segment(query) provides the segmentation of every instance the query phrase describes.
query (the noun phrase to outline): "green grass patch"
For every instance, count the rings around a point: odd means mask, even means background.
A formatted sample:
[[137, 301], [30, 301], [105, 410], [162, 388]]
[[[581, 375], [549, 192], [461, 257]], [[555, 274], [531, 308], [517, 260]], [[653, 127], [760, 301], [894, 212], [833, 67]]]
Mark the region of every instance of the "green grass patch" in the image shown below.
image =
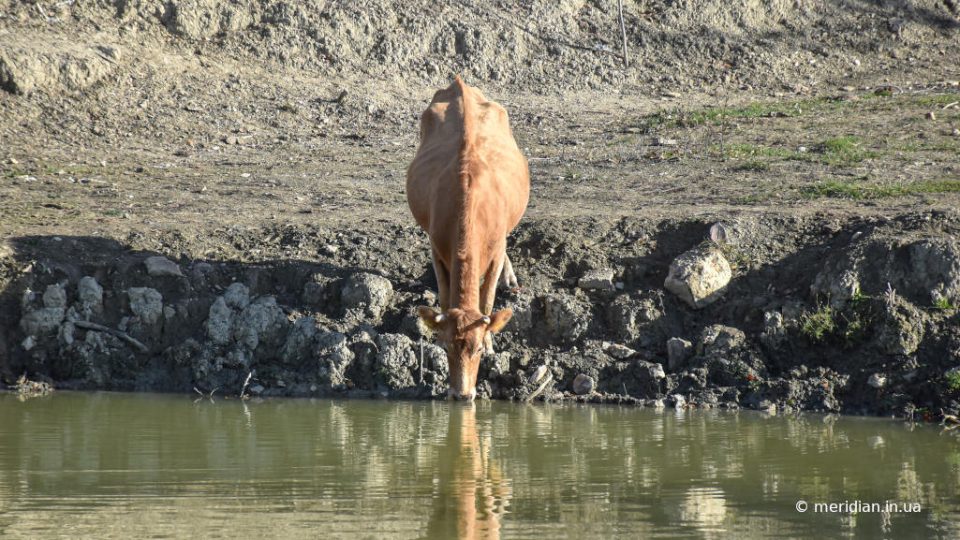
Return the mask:
[[866, 185], [855, 182], [846, 181], [829, 180], [801, 188], [800, 192], [802, 196], [809, 199], [826, 198], [835, 198], [859, 200], [865, 200], [921, 194], [960, 192], [960, 181], [952, 180], [930, 181], [923, 181], [906, 184]]
[[914, 99], [915, 103], [926, 106], [933, 105], [943, 106], [955, 102], [960, 101], [960, 93], [943, 93], [945, 94], [940, 94], [925, 96], [920, 96]]
[[713, 147], [725, 158], [739, 159], [765, 157], [787, 160], [808, 160], [812, 157], [807, 153], [799, 152], [780, 147], [772, 147], [746, 143], [725, 144], [722, 148], [718, 145]]
[[880, 153], [865, 149], [861, 140], [857, 137], [848, 135], [825, 140], [820, 146], [821, 156], [821, 160], [828, 165], [834, 165], [841, 166], [857, 164], [867, 159], [877, 157]]
[[955, 392], [960, 391], [960, 371], [952, 371], [947, 372], [945, 376], [947, 387], [951, 390]]
[[714, 125], [723, 125], [726, 121], [737, 119], [792, 117], [800, 116], [813, 109], [817, 109], [827, 104], [840, 102], [827, 98], [814, 98], [814, 99], [786, 102], [758, 102], [736, 107], [713, 107], [690, 111], [673, 110], [669, 111], [659, 111], [641, 118], [637, 126], [649, 132], [655, 128], [688, 127], [694, 127], [707, 124]]
[[824, 341], [836, 331], [837, 327], [834, 310], [828, 306], [820, 306], [815, 312], [806, 312], [802, 314], [800, 319], [801, 325], [800, 329], [801, 333], [814, 342], [819, 343]]
[[945, 311], [954, 311], [958, 309], [958, 306], [952, 302], [949, 298], [943, 297], [939, 297], [933, 304], [934, 309]]

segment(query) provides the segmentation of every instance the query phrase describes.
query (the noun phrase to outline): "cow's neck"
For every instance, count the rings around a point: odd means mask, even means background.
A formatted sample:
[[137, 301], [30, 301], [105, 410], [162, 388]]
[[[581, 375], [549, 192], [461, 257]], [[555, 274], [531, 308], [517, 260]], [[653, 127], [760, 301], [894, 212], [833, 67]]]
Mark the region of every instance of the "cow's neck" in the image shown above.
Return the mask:
[[453, 263], [451, 285], [451, 296], [452, 302], [451, 307], [479, 311], [479, 300], [480, 278], [476, 254], [472, 254], [462, 258], [458, 256]]

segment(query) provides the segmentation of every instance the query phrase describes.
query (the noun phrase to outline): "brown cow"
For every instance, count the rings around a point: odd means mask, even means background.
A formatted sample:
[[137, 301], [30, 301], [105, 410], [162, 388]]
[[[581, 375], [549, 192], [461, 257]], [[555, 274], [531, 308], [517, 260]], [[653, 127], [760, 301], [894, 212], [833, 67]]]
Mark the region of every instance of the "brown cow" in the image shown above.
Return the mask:
[[449, 396], [460, 399], [473, 399], [481, 352], [493, 350], [490, 334], [500, 331], [513, 315], [509, 308], [492, 313], [497, 282], [501, 276], [507, 286], [516, 286], [516, 279], [506, 255], [506, 237], [523, 215], [529, 199], [529, 176], [527, 162], [514, 140], [506, 111], [498, 104], [487, 100], [481, 92], [456, 77], [452, 85], [435, 93], [430, 105], [421, 116], [420, 146], [407, 172], [407, 200], [415, 219], [430, 237], [441, 311], [426, 307], [417, 309], [427, 325], [437, 331], [439, 341], [445, 345], [450, 365]]

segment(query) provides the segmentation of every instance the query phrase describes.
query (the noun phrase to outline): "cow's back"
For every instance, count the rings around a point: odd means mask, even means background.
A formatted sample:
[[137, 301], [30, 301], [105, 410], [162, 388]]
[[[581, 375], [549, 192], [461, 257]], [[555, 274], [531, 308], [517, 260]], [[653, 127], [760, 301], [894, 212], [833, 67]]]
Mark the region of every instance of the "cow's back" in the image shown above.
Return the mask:
[[[527, 163], [514, 139], [505, 109], [497, 103], [487, 100], [479, 90], [464, 86], [467, 112], [470, 116], [465, 127], [463, 105], [460, 96], [459, 82], [436, 93], [430, 105], [421, 116], [421, 142], [416, 155], [407, 172], [407, 197], [411, 210], [419, 224], [428, 231], [449, 230], [457, 216], [457, 203], [463, 200], [462, 171], [466, 170], [482, 183], [474, 189], [482, 203], [502, 209], [503, 223], [496, 224], [499, 234], [505, 234], [516, 225], [525, 210], [529, 194], [529, 179]], [[470, 138], [469, 151], [464, 154], [465, 138]]]

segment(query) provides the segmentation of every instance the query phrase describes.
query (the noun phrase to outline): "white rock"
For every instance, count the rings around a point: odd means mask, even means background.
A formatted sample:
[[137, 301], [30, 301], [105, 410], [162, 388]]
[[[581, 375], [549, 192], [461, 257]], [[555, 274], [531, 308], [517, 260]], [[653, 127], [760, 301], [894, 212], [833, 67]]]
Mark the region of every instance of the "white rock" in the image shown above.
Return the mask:
[[578, 281], [578, 286], [583, 289], [596, 290], [615, 290], [615, 285], [613, 281], [614, 275], [613, 269], [609, 268], [601, 268], [587, 271]]
[[536, 384], [540, 382], [546, 375], [548, 370], [547, 366], [542, 365], [537, 367], [531, 376], [530, 381], [531, 383]]
[[150, 276], [158, 277], [163, 276], [181, 276], [183, 275], [179, 265], [162, 256], [152, 256], [145, 259], [144, 263]]
[[654, 380], [658, 380], [665, 379], [666, 375], [662, 365], [660, 364], [653, 364], [649, 371]]
[[868, 385], [876, 389], [883, 388], [886, 384], [886, 378], [884, 375], [877, 373], [873, 373], [869, 378], [867, 382]]
[[636, 351], [624, 345], [614, 343], [604, 342], [603, 347], [604, 351], [611, 356], [617, 359], [626, 359], [636, 354]]
[[732, 269], [721, 251], [713, 246], [695, 248], [679, 256], [671, 263], [668, 275], [664, 283], [664, 287], [696, 310], [716, 301], [732, 278]]

